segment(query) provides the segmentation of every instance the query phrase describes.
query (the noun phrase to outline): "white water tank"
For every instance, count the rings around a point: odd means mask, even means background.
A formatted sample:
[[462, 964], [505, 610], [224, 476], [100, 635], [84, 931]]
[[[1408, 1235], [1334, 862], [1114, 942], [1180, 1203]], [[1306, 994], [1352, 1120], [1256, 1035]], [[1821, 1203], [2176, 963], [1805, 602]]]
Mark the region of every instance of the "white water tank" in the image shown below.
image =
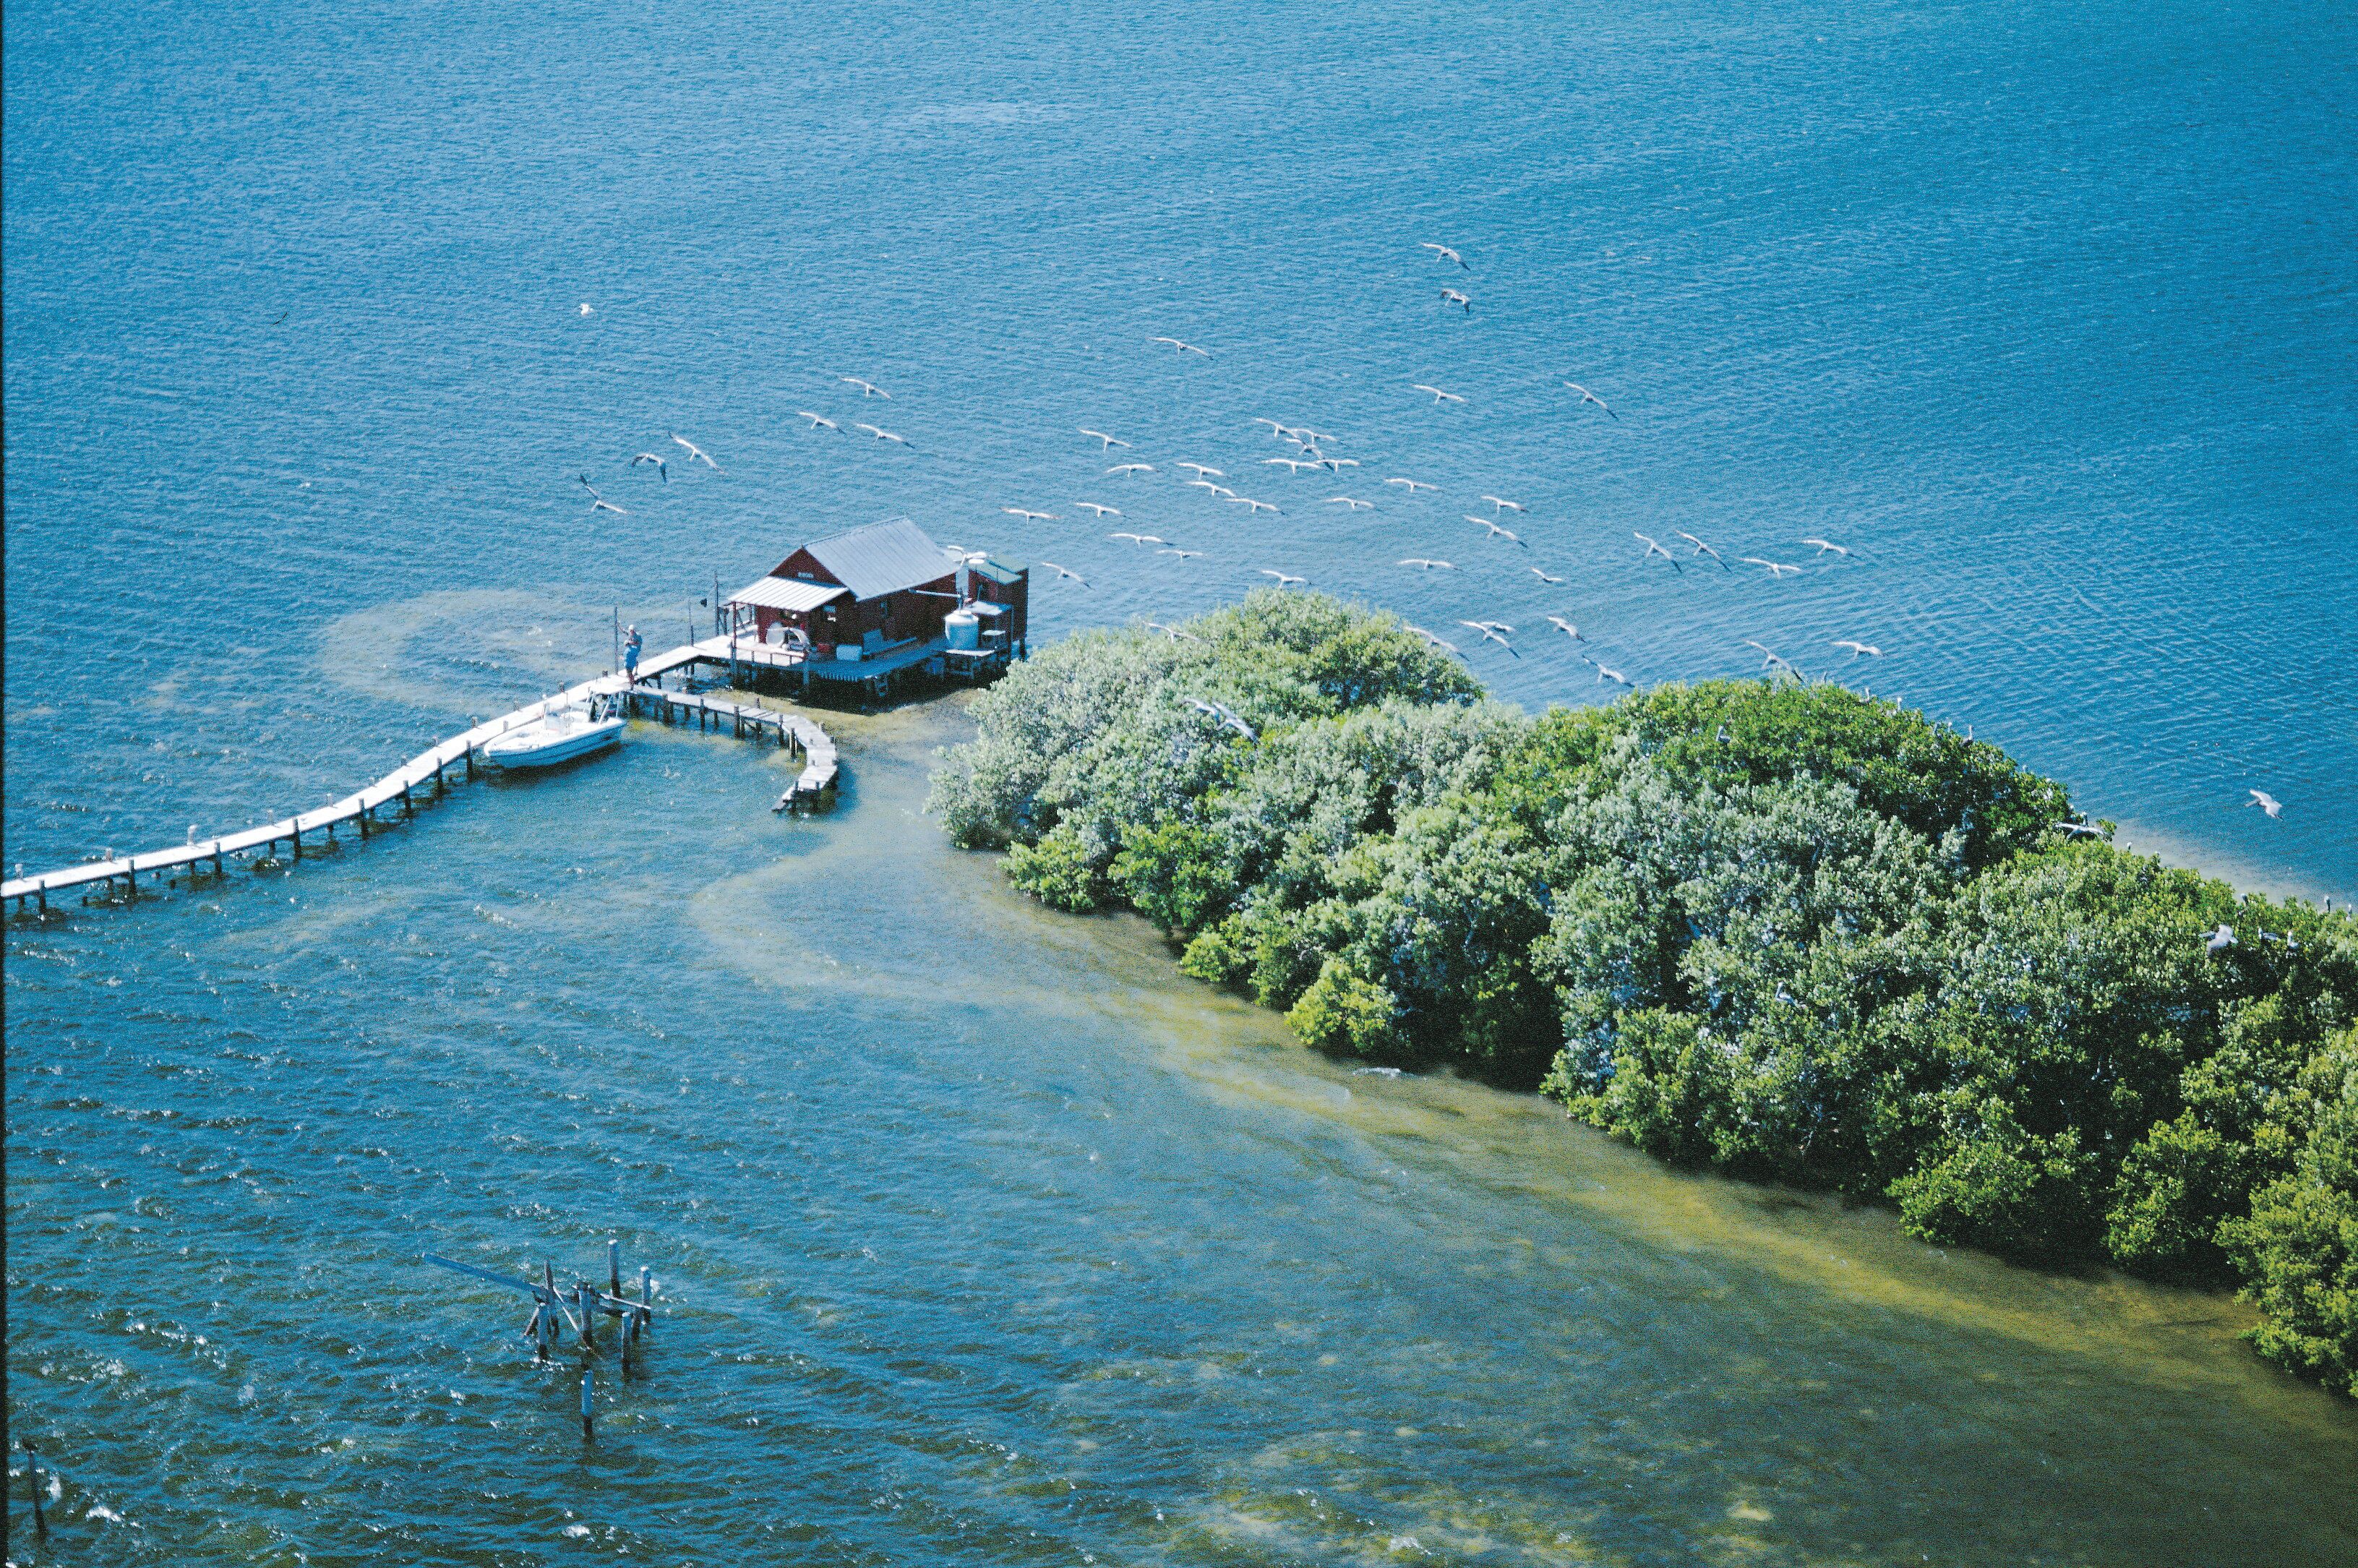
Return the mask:
[[957, 650], [974, 650], [979, 648], [979, 618], [969, 610], [961, 606], [946, 616], [944, 624], [949, 648]]

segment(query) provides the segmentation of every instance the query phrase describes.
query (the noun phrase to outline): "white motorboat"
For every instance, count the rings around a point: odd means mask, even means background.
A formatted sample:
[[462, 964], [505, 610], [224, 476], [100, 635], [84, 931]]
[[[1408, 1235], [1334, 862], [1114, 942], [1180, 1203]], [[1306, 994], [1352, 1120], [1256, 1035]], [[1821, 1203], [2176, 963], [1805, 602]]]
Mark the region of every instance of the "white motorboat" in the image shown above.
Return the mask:
[[481, 752], [488, 762], [503, 769], [517, 770], [547, 767], [585, 756], [618, 743], [625, 722], [620, 716], [604, 716], [600, 708], [583, 702], [555, 710], [483, 743]]

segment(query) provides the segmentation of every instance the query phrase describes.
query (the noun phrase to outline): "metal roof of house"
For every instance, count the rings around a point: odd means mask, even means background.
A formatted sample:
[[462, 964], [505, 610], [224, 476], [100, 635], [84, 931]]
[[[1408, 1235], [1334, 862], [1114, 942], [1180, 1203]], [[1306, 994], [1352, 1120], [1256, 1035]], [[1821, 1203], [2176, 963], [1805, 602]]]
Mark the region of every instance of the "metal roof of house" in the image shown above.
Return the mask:
[[993, 556], [985, 556], [981, 559], [970, 561], [973, 571], [1002, 585], [1009, 585], [1024, 579], [1029, 568], [1022, 563]]
[[806, 612], [850, 591], [839, 584], [765, 576], [732, 595], [727, 602], [797, 612]]
[[956, 567], [942, 548], [910, 520], [903, 518], [879, 523], [812, 543], [806, 547], [821, 566], [852, 591], [856, 599], [868, 600], [950, 577]]

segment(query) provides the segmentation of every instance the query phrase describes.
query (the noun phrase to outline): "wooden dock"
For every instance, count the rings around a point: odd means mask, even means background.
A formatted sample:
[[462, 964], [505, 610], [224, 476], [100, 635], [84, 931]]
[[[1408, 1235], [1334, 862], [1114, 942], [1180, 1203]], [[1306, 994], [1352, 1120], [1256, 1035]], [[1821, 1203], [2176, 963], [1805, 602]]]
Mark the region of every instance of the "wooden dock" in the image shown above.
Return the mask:
[[227, 860], [287, 846], [292, 859], [302, 858], [306, 835], [333, 842], [336, 828], [352, 824], [364, 840], [384, 821], [381, 814], [397, 806], [404, 820], [414, 815], [418, 795], [438, 799], [449, 788], [450, 769], [460, 767], [472, 778], [477, 751], [488, 741], [557, 710], [601, 697], [619, 700], [628, 712], [676, 723], [694, 720], [708, 731], [726, 722], [739, 737], [772, 737], [805, 756], [806, 766], [777, 808], [822, 807], [833, 801], [839, 768], [836, 746], [819, 725], [805, 717], [698, 695], [667, 692], [652, 684], [666, 673], [704, 664], [747, 665], [745, 645], [718, 637], [681, 645], [641, 661], [635, 685], [618, 673], [600, 676], [446, 739], [364, 788], [328, 805], [274, 822], [173, 848], [86, 862], [0, 883], [0, 904], [47, 909], [49, 894], [119, 882], [126, 894], [136, 894], [141, 877], [168, 878], [176, 871], [225, 874]]

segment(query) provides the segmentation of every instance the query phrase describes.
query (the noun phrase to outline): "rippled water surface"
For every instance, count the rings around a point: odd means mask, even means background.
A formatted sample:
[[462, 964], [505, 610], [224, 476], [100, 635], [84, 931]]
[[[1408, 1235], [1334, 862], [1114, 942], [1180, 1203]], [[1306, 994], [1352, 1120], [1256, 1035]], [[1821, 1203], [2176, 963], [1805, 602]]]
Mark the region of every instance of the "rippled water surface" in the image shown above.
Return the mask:
[[[5, 56], [6, 862], [163, 844], [329, 799], [460, 725], [600, 666], [618, 608], [659, 645], [803, 536], [887, 514], [1078, 573], [1036, 583], [1038, 633], [1207, 607], [1282, 569], [1447, 628], [1487, 612], [1517, 622], [1516, 654], [1464, 642], [1482, 678], [1527, 705], [1606, 695], [1540, 618], [1562, 613], [1639, 682], [1746, 672], [1752, 641], [1997, 739], [2143, 842], [2269, 888], [2358, 896], [2358, 537], [2352, 526], [2352, 18], [2336, 6], [1270, 7], [708, 10], [69, 6], [11, 5]], [[2012, 1271], [1900, 1241], [1885, 1217], [1668, 1173], [1514, 1096], [1334, 1068], [1290, 1047], [1277, 1021], [1179, 979], [1151, 932], [1030, 908], [917, 815], [928, 756], [962, 721], [943, 708], [840, 722], [851, 786], [832, 819], [771, 818], [783, 763], [730, 741], [658, 730], [561, 778], [471, 787], [379, 845], [7, 932], [7, 1401], [62, 1472], [45, 1561], [542, 1563], [595, 1552], [670, 1562], [2272, 1563], [2358, 1558], [2358, 1421], [2247, 1357], [2230, 1303]], [[515, 1299], [416, 1265], [417, 1252], [589, 1271], [614, 1233], [675, 1309], [582, 1447], [574, 1371], [533, 1368]], [[1329, 431], [1340, 473], [1289, 475], [1259, 415]], [[1631, 535], [1685, 530], [1727, 557], [1644, 562]], [[1211, 463], [1274, 516], [1181, 485], [1178, 461]], [[629, 470], [677, 431], [719, 461]], [[1465, 521], [1513, 499], [1522, 550]], [[1163, 557], [1102, 535], [1125, 524], [1204, 554]]]

